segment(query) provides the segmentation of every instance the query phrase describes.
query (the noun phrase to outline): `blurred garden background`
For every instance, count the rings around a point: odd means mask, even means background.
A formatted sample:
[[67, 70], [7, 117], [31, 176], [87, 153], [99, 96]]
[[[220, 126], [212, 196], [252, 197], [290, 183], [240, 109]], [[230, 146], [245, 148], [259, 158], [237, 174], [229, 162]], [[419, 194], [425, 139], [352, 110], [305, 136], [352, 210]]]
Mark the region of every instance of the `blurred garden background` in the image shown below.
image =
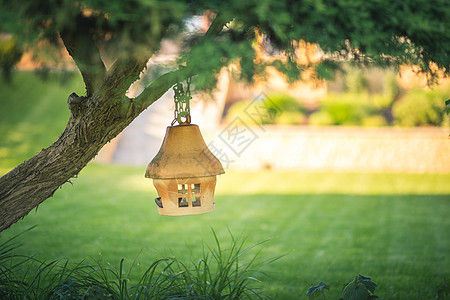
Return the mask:
[[[340, 297], [343, 284], [360, 274], [369, 276], [379, 285], [375, 293], [382, 299], [448, 299], [450, 287], [450, 169], [449, 118], [445, 113], [445, 100], [450, 98], [449, 80], [439, 79], [430, 87], [426, 78], [416, 74], [412, 66], [400, 70], [372, 68], [362, 69], [347, 65], [345, 71], [326, 81], [310, 79], [306, 81], [288, 82], [273, 69], [264, 80], [258, 80], [252, 85], [238, 80], [234, 66], [222, 69], [216, 89], [209, 93], [195, 91], [191, 106], [193, 123], [199, 124], [207, 144], [222, 163], [226, 173], [218, 178], [215, 201], [217, 210], [209, 214], [178, 217], [159, 216], [154, 201], [157, 195], [151, 180], [144, 178], [146, 165], [158, 151], [165, 131], [173, 118], [173, 91], [168, 92], [144, 112], [124, 131], [102, 149], [97, 157], [75, 178], [66, 183], [34, 211], [0, 235], [2, 242], [36, 225], [18, 239], [22, 245], [16, 251], [43, 261], [68, 258], [72, 263], [102, 261], [109, 266], [119, 268], [120, 259], [125, 258], [124, 274], [136, 262], [128, 280], [135, 283], [151, 262], [161, 258], [174, 256], [184, 261], [198, 260], [207, 244], [214, 248], [214, 230], [224, 250], [232, 244], [232, 235], [245, 237], [247, 246], [265, 242], [244, 254], [241, 261], [249, 261], [258, 253], [258, 260], [278, 259], [265, 266], [252, 284], [273, 299], [306, 299], [307, 288], [323, 280], [331, 286], [327, 300]], [[70, 115], [66, 98], [74, 92], [81, 96], [85, 91], [83, 81], [68, 58], [60, 65], [43, 68], [28, 56], [15, 55], [8, 36], [0, 38], [4, 61], [21, 60], [15, 69], [8, 65], [0, 83], [0, 177], [50, 144], [63, 132]], [[149, 62], [149, 72], [128, 91], [131, 96], [136, 95], [154, 78], [153, 70], [164, 71], [164, 64], [175, 59], [178, 45], [166, 41], [157, 57]], [[300, 43], [297, 50], [314, 60], [322, 54], [312, 45]], [[229, 138], [237, 121], [248, 130], [241, 141]], [[256, 120], [248, 109], [256, 109], [263, 118]]]
[[[249, 126], [258, 134], [258, 138], [242, 154], [259, 158], [274, 140], [264, 138], [266, 133], [281, 134], [292, 132], [288, 141], [275, 140], [279, 147], [291, 147], [290, 154], [307, 147], [312, 138], [321, 138], [323, 146], [331, 132], [339, 135], [330, 138], [341, 141], [341, 145], [352, 143], [352, 132], [379, 139], [394, 133], [393, 143], [404, 135], [415, 149], [394, 149], [376, 142], [387, 150], [377, 157], [379, 165], [393, 153], [413, 157], [417, 164], [433, 161], [440, 166], [427, 165], [399, 172], [395, 165], [380, 172], [371, 163], [368, 170], [347, 163], [336, 169], [322, 165], [305, 164], [308, 168], [289, 168], [277, 162], [290, 159], [276, 157], [245, 169], [246, 164], [237, 156], [218, 180], [215, 212], [205, 215], [170, 217], [158, 215], [153, 199], [157, 196], [151, 181], [143, 177], [146, 164], [155, 155], [144, 151], [145, 142], [136, 141], [138, 150], [127, 154], [145, 158], [146, 162], [130, 159], [128, 164], [116, 153], [120, 148], [131, 149], [133, 145], [120, 145], [134, 140], [126, 130], [98, 160], [91, 163], [75, 178], [66, 184], [36, 210], [1, 234], [4, 240], [34, 225], [39, 225], [21, 237], [21, 246], [18, 251], [48, 261], [67, 257], [74, 262], [100, 259], [116, 266], [123, 257], [128, 267], [137, 256], [138, 266], [134, 273], [137, 278], [147, 264], [159, 258], [173, 256], [189, 261], [201, 255], [204, 244], [214, 245], [213, 228], [224, 248], [230, 243], [230, 234], [246, 236], [248, 245], [268, 240], [262, 247], [246, 254], [249, 259], [260, 250], [260, 258], [282, 257], [263, 268], [264, 273], [254, 285], [262, 288], [264, 293], [274, 299], [305, 299], [308, 287], [321, 281], [331, 284], [330, 299], [339, 297], [342, 285], [358, 274], [369, 275], [379, 286], [375, 294], [384, 299], [431, 299], [448, 294], [449, 275], [450, 223], [448, 216], [450, 209], [450, 179], [448, 154], [448, 119], [444, 116], [443, 97], [448, 93], [445, 86], [401, 89], [390, 71], [382, 76], [386, 83], [376, 94], [368, 90], [370, 78], [356, 71], [358, 80], [346, 77], [342, 92], [327, 91], [313, 104], [306, 105], [304, 100], [279, 91], [265, 94], [281, 109], [271, 124]], [[65, 100], [70, 92], [83, 93], [82, 80], [77, 73], [70, 71], [34, 71], [15, 71], [9, 82], [1, 81], [0, 140], [0, 169], [2, 175], [58, 138], [69, 116]], [[245, 117], [238, 107], [255, 99], [251, 97], [232, 103], [218, 115], [223, 115], [214, 126], [204, 125], [205, 130], [216, 128], [208, 135], [207, 143], [213, 141], [238, 116]], [[167, 115], [161, 117], [165, 121], [159, 126], [138, 126], [145, 131], [137, 136], [142, 139], [152, 127], [161, 137], [171, 118], [171, 96], [166, 96]], [[352, 161], [349, 157], [356, 153], [339, 153], [334, 159]], [[362, 126], [381, 126], [381, 132], [374, 133]], [[295, 133], [312, 131], [309, 138], [301, 138]], [[346, 86], [359, 81], [358, 88]], [[427, 126], [405, 128], [399, 126]], [[153, 146], [157, 151], [160, 141]], [[227, 107], [226, 99], [222, 107]]]

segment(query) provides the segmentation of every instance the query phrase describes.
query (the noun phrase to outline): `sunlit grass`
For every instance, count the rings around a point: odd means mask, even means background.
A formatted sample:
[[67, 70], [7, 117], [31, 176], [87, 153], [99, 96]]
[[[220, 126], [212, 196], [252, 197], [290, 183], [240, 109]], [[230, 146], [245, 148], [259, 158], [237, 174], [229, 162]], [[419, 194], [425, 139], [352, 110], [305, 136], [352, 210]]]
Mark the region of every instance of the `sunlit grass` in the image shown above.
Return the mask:
[[73, 92], [83, 95], [84, 91], [81, 76], [75, 73], [50, 73], [48, 78], [44, 80], [32, 72], [18, 72], [13, 74], [12, 82], [6, 83], [0, 79], [0, 175], [5, 173], [18, 164], [29, 158], [43, 148], [47, 147], [60, 135], [66, 124], [70, 115], [67, 105], [68, 96]]
[[338, 298], [341, 285], [359, 273], [369, 275], [379, 286], [376, 294], [385, 299], [429, 299], [435, 296], [438, 285], [449, 278], [450, 261], [448, 257], [450, 224], [448, 217], [450, 209], [450, 174], [435, 175], [423, 174], [368, 174], [309, 172], [229, 172], [219, 178], [215, 212], [203, 215], [179, 217], [159, 216], [153, 201], [156, 194], [151, 181], [143, 177], [145, 166], [141, 168], [92, 165], [87, 167], [73, 183], [67, 184], [34, 212], [7, 231], [6, 235], [13, 234], [35, 224], [39, 226], [26, 236], [22, 251], [49, 259], [69, 257], [76, 262], [87, 257], [100, 258], [108, 262], [117, 263], [123, 256], [129, 264], [138, 252], [142, 250], [139, 260], [141, 265], [159, 258], [172, 255], [182, 259], [201, 256], [203, 243], [214, 243], [210, 228], [215, 228], [219, 239], [226, 239], [230, 231], [236, 234], [245, 233], [251, 244], [270, 239], [263, 249], [261, 255], [267, 257], [287, 255], [280, 260], [269, 265], [265, 269], [271, 277], [265, 279], [263, 285], [266, 293], [276, 299], [293, 299], [304, 296], [308, 287], [323, 280], [334, 287], [330, 292], [330, 299]]

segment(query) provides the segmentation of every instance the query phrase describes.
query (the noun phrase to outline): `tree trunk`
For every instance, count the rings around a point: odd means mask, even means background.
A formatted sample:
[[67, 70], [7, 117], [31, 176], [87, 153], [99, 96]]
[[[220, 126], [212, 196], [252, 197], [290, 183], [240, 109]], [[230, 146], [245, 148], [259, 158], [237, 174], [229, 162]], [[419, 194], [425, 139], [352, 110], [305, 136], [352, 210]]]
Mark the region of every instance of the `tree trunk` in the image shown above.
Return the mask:
[[[43, 149], [33, 157], [0, 178], [0, 232], [8, 228], [53, 194], [61, 185], [76, 177], [89, 161], [93, 159], [102, 147], [127, 127], [141, 112], [158, 99], [177, 82], [186, 79], [190, 74], [188, 69], [169, 72], [156, 79], [135, 99], [130, 99], [124, 96], [126, 90], [125, 86], [129, 84], [136, 72], [131, 72], [117, 78], [117, 72], [111, 72], [113, 76], [106, 77], [103, 84], [92, 97], [80, 97], [73, 93], [68, 97], [68, 105], [71, 112], [71, 116], [65, 129], [61, 135], [49, 148]], [[129, 82], [126, 84], [119, 84], [124, 81]], [[139, 66], [135, 66], [135, 70], [139, 70]]]
[[126, 110], [126, 105], [122, 105], [120, 101], [100, 101], [96, 99], [79, 97], [75, 94], [71, 94], [68, 101], [72, 114], [68, 123], [62, 134], [50, 147], [43, 149], [36, 155], [0, 178], [0, 231], [4, 230], [23, 217], [31, 210], [53, 194], [60, 186], [76, 176], [90, 160], [94, 158], [100, 149], [126, 127], [143, 109], [132, 111], [133, 101], [125, 98], [121, 99], [131, 103]]

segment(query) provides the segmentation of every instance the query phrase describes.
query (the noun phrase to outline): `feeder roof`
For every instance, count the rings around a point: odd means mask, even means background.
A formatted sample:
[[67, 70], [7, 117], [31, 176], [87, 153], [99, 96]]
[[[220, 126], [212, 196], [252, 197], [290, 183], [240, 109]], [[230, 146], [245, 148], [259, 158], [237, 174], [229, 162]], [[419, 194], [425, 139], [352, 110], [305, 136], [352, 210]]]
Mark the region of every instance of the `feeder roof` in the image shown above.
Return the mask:
[[220, 162], [209, 150], [204, 141], [198, 126], [193, 124], [189, 125], [175, 126], [167, 127], [165, 137], [158, 153], [149, 164], [146, 171], [145, 177], [161, 179], [182, 178], [200, 177], [217, 175], [225, 173]]

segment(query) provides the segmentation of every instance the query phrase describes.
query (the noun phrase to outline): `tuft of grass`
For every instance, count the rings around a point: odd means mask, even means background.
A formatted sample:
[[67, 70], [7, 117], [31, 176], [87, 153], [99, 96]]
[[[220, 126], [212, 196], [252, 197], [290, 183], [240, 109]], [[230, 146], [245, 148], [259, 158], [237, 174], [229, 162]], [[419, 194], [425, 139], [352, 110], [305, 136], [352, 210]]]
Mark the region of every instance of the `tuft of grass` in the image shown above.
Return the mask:
[[246, 253], [267, 241], [261, 242], [249, 247], [244, 247], [245, 241], [241, 237], [235, 238], [230, 231], [232, 242], [231, 247], [227, 249], [222, 249], [219, 240], [215, 231], [213, 231], [216, 249], [209, 247], [203, 247], [203, 256], [198, 260], [192, 262], [190, 267], [177, 260], [178, 269], [184, 270], [181, 274], [188, 286], [188, 295], [194, 297], [202, 297], [214, 299], [237, 299], [246, 298], [255, 299], [257, 298], [262, 299], [261, 290], [253, 287], [252, 282], [262, 283], [256, 277], [262, 273], [261, 268], [274, 261], [279, 257], [268, 260], [263, 263], [256, 263], [260, 251], [248, 261], [243, 258]]
[[249, 257], [249, 251], [262, 244], [261, 243], [245, 248], [245, 239], [235, 237], [230, 233], [232, 239], [230, 247], [223, 248], [214, 230], [213, 235], [216, 243], [214, 248], [203, 244], [203, 257], [188, 264], [184, 263], [175, 257], [159, 259], [151, 263], [143, 273], [132, 278], [131, 274], [136, 268], [137, 256], [126, 272], [123, 257], [117, 267], [97, 259], [93, 265], [83, 263], [71, 264], [68, 259], [54, 260], [49, 262], [40, 261], [31, 256], [23, 255], [16, 255], [15, 252], [20, 245], [14, 241], [20, 234], [13, 237], [0, 244], [0, 299], [115, 299], [120, 300], [143, 299], [248, 299], [263, 298], [259, 289], [253, 287], [254, 283], [261, 283], [256, 277], [263, 274], [260, 269], [272, 260], [261, 263], [257, 262], [258, 254]]

